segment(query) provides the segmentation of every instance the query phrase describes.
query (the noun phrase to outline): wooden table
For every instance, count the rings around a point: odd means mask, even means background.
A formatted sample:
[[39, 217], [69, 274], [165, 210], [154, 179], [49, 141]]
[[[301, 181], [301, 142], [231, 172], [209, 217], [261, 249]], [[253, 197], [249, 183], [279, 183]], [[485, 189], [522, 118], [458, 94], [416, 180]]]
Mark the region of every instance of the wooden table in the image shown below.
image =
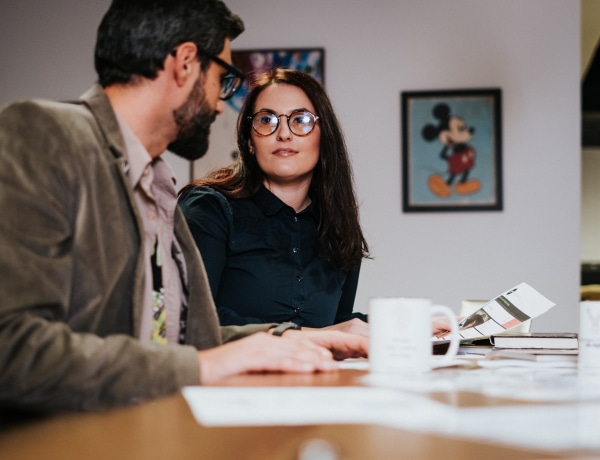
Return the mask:
[[[0, 434], [0, 456], [1, 460], [18, 459], [44, 459], [49, 460], [92, 459], [218, 459], [235, 460], [296, 459], [301, 445], [314, 438], [328, 441], [344, 460], [387, 459], [483, 459], [490, 460], [511, 459], [588, 458], [583, 455], [537, 451], [431, 434], [418, 433], [379, 426], [359, 425], [335, 425], [255, 427], [202, 427], [193, 417], [183, 397], [177, 395], [136, 406], [99, 413], [61, 415], [16, 427]], [[335, 386], [354, 385], [364, 371], [343, 370], [338, 372], [312, 375], [255, 375], [241, 376], [224, 381], [218, 386]], [[502, 400], [469, 393], [451, 394], [431, 394], [434, 399], [459, 407], [504, 404]]]

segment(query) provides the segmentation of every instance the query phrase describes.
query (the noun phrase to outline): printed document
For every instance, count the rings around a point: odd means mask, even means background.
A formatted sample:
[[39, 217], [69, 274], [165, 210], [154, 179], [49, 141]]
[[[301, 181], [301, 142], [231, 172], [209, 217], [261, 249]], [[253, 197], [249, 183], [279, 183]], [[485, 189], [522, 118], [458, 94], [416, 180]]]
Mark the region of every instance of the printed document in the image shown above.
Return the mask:
[[[505, 332], [519, 325], [523, 322], [539, 316], [552, 308], [555, 304], [526, 283], [522, 283], [499, 295], [485, 304], [479, 309], [462, 320], [459, 324], [459, 334], [462, 342], [471, 341], [488, 338], [493, 335]], [[451, 336], [447, 335], [434, 338], [436, 342], [449, 340]]]

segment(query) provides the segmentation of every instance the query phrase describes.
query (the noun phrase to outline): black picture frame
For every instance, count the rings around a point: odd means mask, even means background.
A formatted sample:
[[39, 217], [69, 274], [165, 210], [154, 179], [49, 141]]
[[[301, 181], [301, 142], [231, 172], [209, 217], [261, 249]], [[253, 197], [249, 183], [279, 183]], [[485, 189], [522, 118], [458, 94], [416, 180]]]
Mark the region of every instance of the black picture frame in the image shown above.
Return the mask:
[[470, 89], [411, 91], [401, 92], [402, 174], [402, 212], [503, 211], [501, 88]]
[[244, 101], [249, 91], [250, 86], [258, 74], [277, 68], [289, 68], [308, 73], [325, 87], [325, 48], [284, 48], [250, 49], [232, 50], [232, 63], [245, 74], [246, 78], [241, 88], [226, 102], [235, 112], [239, 112]]

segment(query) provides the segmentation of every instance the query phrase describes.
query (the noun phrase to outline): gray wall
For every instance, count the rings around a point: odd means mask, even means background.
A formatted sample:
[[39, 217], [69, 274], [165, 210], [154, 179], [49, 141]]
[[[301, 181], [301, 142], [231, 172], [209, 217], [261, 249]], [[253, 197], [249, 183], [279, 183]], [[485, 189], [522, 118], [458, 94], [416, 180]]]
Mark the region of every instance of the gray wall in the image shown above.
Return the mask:
[[[324, 47], [326, 51], [326, 85], [344, 129], [353, 159], [362, 220], [375, 260], [364, 262], [357, 299], [357, 309], [366, 311], [368, 299], [374, 296], [428, 296], [457, 310], [461, 299], [491, 297], [525, 280], [558, 304], [533, 325], [533, 330], [576, 330], [579, 274], [580, 168], [581, 162], [579, 96], [580, 60], [580, 2], [557, 0], [455, 0], [448, 2], [433, 0], [304, 0], [302, 4], [268, 0], [228, 0], [228, 5], [245, 19], [248, 31], [234, 43], [234, 48]], [[503, 92], [503, 130], [504, 208], [503, 212], [411, 214], [401, 213], [400, 190], [400, 91], [500, 86]], [[91, 54], [95, 29], [109, 1], [24, 0], [4, 8], [0, 20], [0, 103], [24, 97], [74, 98], [94, 80]], [[194, 167], [196, 174], [229, 161], [235, 113], [227, 113], [214, 126], [211, 151]]]
[[[431, 0], [325, 0], [304, 0], [301, 5], [269, 0], [256, 1], [228, 0], [229, 6], [246, 20], [248, 31], [234, 42], [234, 48], [321, 46], [326, 49], [326, 86], [344, 128], [353, 159], [363, 222], [375, 259], [363, 264], [356, 307], [365, 311], [370, 296], [429, 296], [458, 310], [461, 298], [490, 298], [525, 280], [558, 305], [533, 324], [533, 330], [577, 330], [579, 267], [580, 177], [581, 159], [579, 97], [580, 59], [580, 7], [577, 1], [547, 0], [454, 0], [450, 2]], [[503, 124], [504, 212], [407, 214], [401, 213], [400, 145], [400, 91], [465, 88], [500, 87], [503, 92]], [[227, 154], [233, 148], [231, 119], [226, 113], [214, 128], [213, 150], [199, 166], [228, 161]]]

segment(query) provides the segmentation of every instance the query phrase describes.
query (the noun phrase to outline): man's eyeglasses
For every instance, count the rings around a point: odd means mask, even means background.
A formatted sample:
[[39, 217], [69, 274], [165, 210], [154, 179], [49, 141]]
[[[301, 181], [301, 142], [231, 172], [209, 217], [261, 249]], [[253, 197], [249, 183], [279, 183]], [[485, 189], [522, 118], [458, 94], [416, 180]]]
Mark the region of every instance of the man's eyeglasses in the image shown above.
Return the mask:
[[[227, 70], [227, 74], [220, 78], [220, 90], [219, 99], [224, 100], [230, 99], [241, 86], [245, 78], [243, 72], [216, 56], [212, 55], [207, 55], [207, 57]], [[176, 56], [177, 49], [173, 49], [170, 54]]]
[[221, 78], [221, 88], [219, 96], [220, 100], [226, 100], [230, 99], [241, 86], [245, 78], [243, 72], [216, 56], [210, 54], [209, 58], [227, 70], [228, 73]]
[[319, 117], [306, 110], [296, 110], [288, 115], [284, 114], [277, 115], [269, 111], [260, 111], [246, 118], [252, 121], [252, 128], [259, 136], [267, 136], [272, 134], [278, 129], [281, 117], [284, 116], [287, 118], [287, 123], [290, 130], [294, 135], [301, 136], [305, 136], [312, 132]]

